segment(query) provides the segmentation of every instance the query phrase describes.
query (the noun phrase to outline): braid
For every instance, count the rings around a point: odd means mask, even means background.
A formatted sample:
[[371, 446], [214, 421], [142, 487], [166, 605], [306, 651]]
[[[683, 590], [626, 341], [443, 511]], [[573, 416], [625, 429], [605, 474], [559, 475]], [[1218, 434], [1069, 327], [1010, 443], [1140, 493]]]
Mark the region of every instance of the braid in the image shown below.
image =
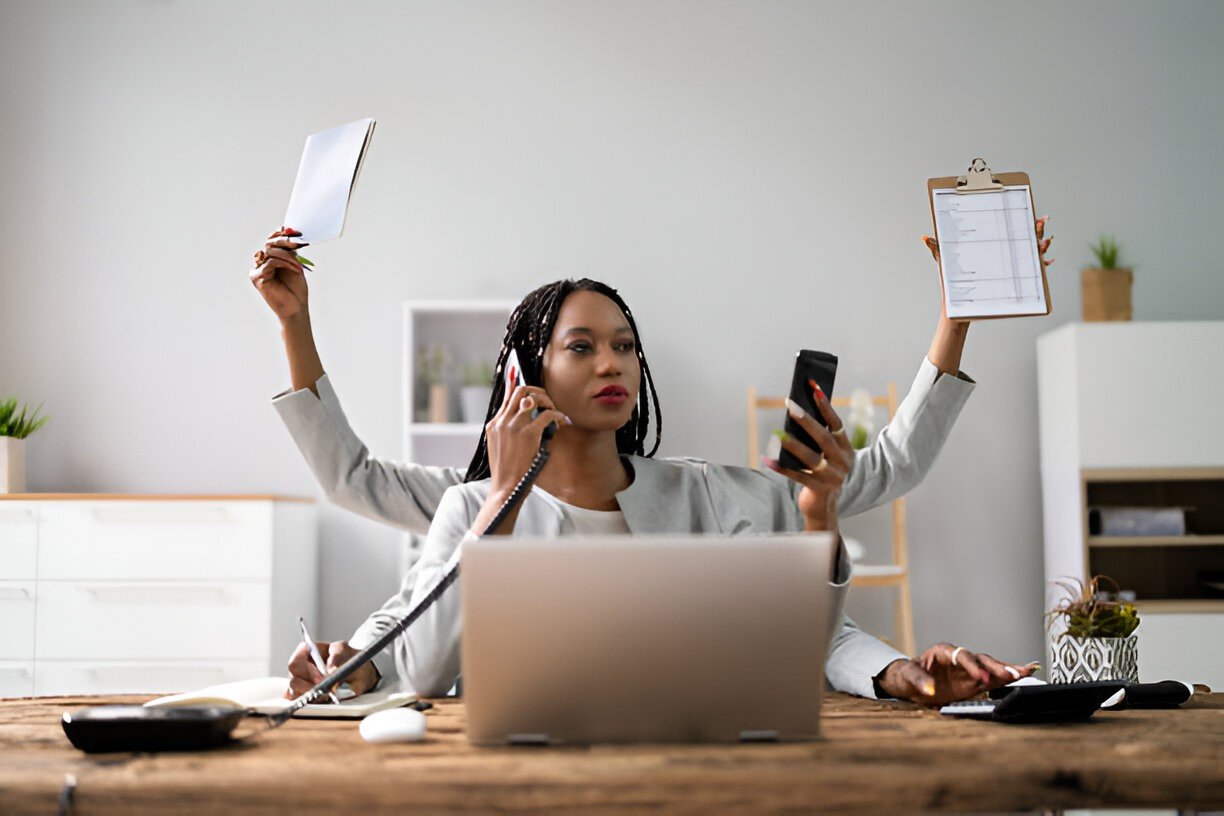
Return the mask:
[[[578, 280], [561, 280], [540, 287], [527, 295], [510, 316], [495, 367], [491, 398], [487, 409], [485, 423], [491, 420], [500, 408], [505, 398], [504, 368], [511, 348], [518, 348], [524, 379], [533, 382], [542, 382], [543, 357], [564, 300], [574, 291], [593, 291], [609, 298], [620, 308], [633, 332], [642, 378], [638, 402], [628, 422], [616, 431], [617, 451], [624, 454], [653, 457], [660, 445], [662, 420], [656, 388], [642, 346], [640, 336], [633, 315], [616, 290], [600, 282], [585, 278]], [[476, 449], [463, 481], [469, 482], [487, 478], [491, 475], [485, 432], [483, 428]], [[655, 420], [655, 439], [649, 453], [645, 453], [645, 442], [649, 432], [652, 401]]]

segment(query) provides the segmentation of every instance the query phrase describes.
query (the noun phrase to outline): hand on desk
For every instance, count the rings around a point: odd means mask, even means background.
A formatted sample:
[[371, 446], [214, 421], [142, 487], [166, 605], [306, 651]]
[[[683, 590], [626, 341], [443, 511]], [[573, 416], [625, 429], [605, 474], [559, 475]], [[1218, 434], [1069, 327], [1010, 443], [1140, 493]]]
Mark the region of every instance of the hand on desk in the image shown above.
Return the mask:
[[948, 643], [940, 643], [931, 647], [916, 659], [897, 660], [887, 666], [879, 678], [879, 685], [888, 695], [926, 705], [937, 706], [970, 698], [978, 694], [1007, 684], [1032, 674], [1039, 666], [1035, 663], [1025, 666], [1003, 663], [986, 654], [972, 652]]
[[[287, 699], [294, 699], [302, 695], [323, 679], [323, 675], [314, 664], [311, 658], [308, 645], [302, 642], [291, 656], [288, 663], [290, 687], [286, 694]], [[320, 652], [324, 656], [329, 674], [359, 652], [344, 641], [328, 642], [315, 642]], [[355, 694], [359, 695], [371, 690], [378, 682], [378, 673], [372, 663], [367, 663], [351, 675], [345, 681]], [[317, 701], [325, 703], [327, 698]]]

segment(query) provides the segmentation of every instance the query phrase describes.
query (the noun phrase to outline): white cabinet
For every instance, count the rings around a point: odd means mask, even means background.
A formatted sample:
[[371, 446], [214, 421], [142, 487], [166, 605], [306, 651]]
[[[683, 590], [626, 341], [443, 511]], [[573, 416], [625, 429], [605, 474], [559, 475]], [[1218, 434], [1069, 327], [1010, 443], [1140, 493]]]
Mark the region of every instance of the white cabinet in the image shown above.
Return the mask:
[[0, 500], [0, 696], [93, 693], [175, 692], [199, 686], [283, 672], [286, 659], [298, 642], [297, 615], [317, 623], [317, 549], [316, 510], [310, 502], [268, 496], [197, 498], [63, 496], [41, 497], [32, 494]]
[[[1060, 597], [1050, 583], [1065, 577], [1083, 579], [1105, 573], [1137, 596], [1140, 680], [1180, 679], [1224, 688], [1224, 592], [1219, 588], [1224, 571], [1224, 424], [1218, 412], [1224, 401], [1224, 368], [1219, 359], [1224, 345], [1224, 323], [1219, 322], [1071, 324], [1044, 335], [1038, 341], [1040, 443], [1047, 609]], [[1091, 525], [1093, 508], [1185, 508], [1185, 535], [1132, 537], [1102, 534]]]

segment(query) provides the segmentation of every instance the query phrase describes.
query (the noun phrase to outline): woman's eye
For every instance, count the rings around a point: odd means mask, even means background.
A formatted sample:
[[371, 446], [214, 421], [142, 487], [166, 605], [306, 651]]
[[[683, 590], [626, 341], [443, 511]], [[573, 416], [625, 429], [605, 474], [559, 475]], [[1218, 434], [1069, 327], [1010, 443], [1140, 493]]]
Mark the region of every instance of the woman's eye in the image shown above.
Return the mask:
[[619, 345], [618, 350], [628, 353], [634, 351], [636, 347], [634, 342], [627, 342]]
[[571, 351], [579, 353], [584, 353], [590, 349], [589, 345], [582, 343], [571, 344], [568, 348]]

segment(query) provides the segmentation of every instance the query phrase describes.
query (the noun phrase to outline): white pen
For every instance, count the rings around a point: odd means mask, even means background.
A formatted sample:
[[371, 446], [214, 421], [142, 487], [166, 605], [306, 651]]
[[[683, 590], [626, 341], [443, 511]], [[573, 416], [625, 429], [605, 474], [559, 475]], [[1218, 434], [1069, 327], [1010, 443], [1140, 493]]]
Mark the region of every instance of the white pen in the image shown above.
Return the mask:
[[[299, 615], [298, 619], [303, 641], [307, 644], [312, 659], [321, 674], [325, 676], [328, 674], [325, 662], [322, 657], [313, 638], [308, 631], [303, 617]], [[334, 692], [329, 691], [328, 696], [334, 704], [339, 704], [340, 700]]]

